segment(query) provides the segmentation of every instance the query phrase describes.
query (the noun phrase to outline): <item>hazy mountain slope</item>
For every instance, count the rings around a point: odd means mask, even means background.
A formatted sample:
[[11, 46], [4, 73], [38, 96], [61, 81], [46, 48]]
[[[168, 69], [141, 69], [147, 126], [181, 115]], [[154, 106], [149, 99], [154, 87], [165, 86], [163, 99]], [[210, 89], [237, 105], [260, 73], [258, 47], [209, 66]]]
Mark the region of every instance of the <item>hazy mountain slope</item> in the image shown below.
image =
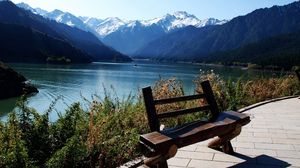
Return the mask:
[[191, 25], [196, 27], [202, 27], [212, 25], [216, 25], [225, 23], [227, 21], [222, 21], [212, 18], [204, 20], [200, 20], [196, 17], [185, 12], [176, 12], [172, 15], [168, 14], [162, 17], [149, 20], [145, 21], [133, 21], [125, 23], [119, 21], [119, 26], [113, 31], [106, 34], [102, 39], [103, 42], [108, 45], [123, 53], [131, 55], [135, 53], [136, 51], [150, 42], [159, 38], [169, 33]]
[[32, 13], [19, 8], [9, 1], [2, 1], [0, 4], [0, 22], [6, 23], [19, 24], [25, 26], [30, 27], [34, 29], [47, 34], [50, 36], [64, 40], [70, 43], [74, 46], [89, 54], [93, 59], [95, 61], [130, 61], [130, 58], [119, 53], [101, 43], [100, 40], [91, 33], [80, 30], [81, 29], [71, 27], [64, 24], [58, 23], [56, 21], [52, 21], [41, 16]]
[[244, 16], [237, 17], [222, 25], [205, 27], [197, 29], [189, 27], [162, 37], [161, 38], [151, 42], [136, 53], [137, 56], [150, 58], [158, 60], [175, 60], [194, 61], [198, 60], [202, 57], [214, 52], [237, 48], [246, 44], [277, 35], [297, 31], [300, 27], [300, 1], [284, 6], [275, 6], [271, 8], [258, 9], [251, 13]]
[[247, 63], [258, 64], [265, 67], [270, 65], [275, 66], [282, 67], [286, 69], [291, 69], [293, 66], [300, 65], [300, 31], [288, 34], [287, 34], [265, 39], [255, 43], [252, 43], [234, 50], [224, 52], [220, 52], [212, 54], [206, 58], [201, 61], [216, 63], [221, 63], [231, 65], [236, 62], [243, 63]]
[[[4, 62], [16, 62], [39, 63], [53, 62], [62, 63], [66, 63], [67, 60], [73, 63], [88, 63], [92, 61], [88, 57], [88, 55], [73, 47], [69, 44], [61, 40], [55, 39], [49, 36], [25, 27], [19, 25], [5, 24], [0, 23], [0, 60]], [[59, 58], [62, 61], [58, 61]]]

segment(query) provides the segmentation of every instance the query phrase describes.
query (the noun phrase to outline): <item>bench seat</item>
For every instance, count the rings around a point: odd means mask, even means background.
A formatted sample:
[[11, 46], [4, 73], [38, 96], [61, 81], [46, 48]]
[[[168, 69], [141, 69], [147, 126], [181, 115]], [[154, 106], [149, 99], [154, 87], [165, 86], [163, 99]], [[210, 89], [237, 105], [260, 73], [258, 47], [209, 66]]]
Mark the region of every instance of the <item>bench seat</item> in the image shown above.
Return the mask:
[[236, 112], [230, 111], [228, 112], [221, 112], [217, 119], [213, 122], [205, 121], [197, 121], [173, 128], [167, 129], [160, 132], [153, 132], [146, 134], [140, 136], [140, 141], [145, 144], [152, 149], [156, 153], [160, 153], [166, 150], [173, 144], [174, 144], [179, 148], [195, 143], [206, 140], [212, 138], [216, 136], [220, 136], [225, 135], [233, 131], [236, 127], [238, 125], [244, 126], [250, 122], [250, 116]]

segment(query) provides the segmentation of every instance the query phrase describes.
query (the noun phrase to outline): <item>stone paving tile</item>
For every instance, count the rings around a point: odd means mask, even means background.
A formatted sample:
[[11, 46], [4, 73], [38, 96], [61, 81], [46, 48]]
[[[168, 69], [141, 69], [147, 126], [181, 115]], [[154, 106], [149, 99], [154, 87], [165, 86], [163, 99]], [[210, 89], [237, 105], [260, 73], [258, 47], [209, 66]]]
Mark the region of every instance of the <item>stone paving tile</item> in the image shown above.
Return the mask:
[[188, 163], [188, 167], [195, 168], [221, 168], [233, 166], [235, 165], [235, 163], [225, 162], [210, 161], [202, 160], [191, 160], [189, 164]]
[[[247, 161], [245, 158], [241, 158], [233, 155], [229, 155], [225, 154], [221, 153], [223, 154], [215, 154], [214, 158], [212, 159], [215, 161], [229, 162], [236, 163], [241, 163]], [[252, 163], [256, 163], [255, 159], [248, 158], [248, 162]]]
[[177, 166], [183, 167], [187, 167], [190, 161], [190, 159], [184, 158], [179, 158], [176, 157], [172, 158], [167, 161], [168, 163], [168, 165]]
[[[299, 139], [300, 142], [300, 131], [299, 134], [287, 134], [287, 137], [291, 139]], [[298, 122], [299, 122], [299, 121], [298, 120]]]
[[199, 147], [198, 145], [196, 150], [197, 152], [210, 153], [222, 153], [222, 152], [206, 147], [208, 146], [203, 146], [199, 145]]
[[300, 145], [293, 145], [295, 149], [295, 150], [300, 151]]
[[240, 142], [257, 142], [268, 143], [272, 143], [272, 138], [266, 137], [237, 137], [237, 141]]
[[232, 146], [234, 147], [249, 148], [254, 148], [254, 143], [252, 142], [232, 142]]
[[296, 158], [300, 159], [300, 152], [298, 151], [296, 151], [292, 150], [294, 151], [288, 150], [277, 150], [276, 152], [278, 157], [290, 158], [294, 158], [298, 159]]
[[253, 135], [254, 137], [258, 137], [273, 138], [287, 138], [288, 136], [288, 134], [284, 133], [254, 133]]
[[196, 151], [197, 147], [197, 146], [195, 143], [194, 145], [190, 145], [179, 149], [179, 150], [184, 151]]
[[254, 135], [254, 133], [250, 132], [248, 132], [242, 131], [239, 136], [240, 137], [253, 137]]
[[268, 129], [262, 128], [258, 128], [247, 127], [243, 128], [243, 131], [247, 132], [260, 133], [268, 133], [269, 132]]
[[300, 145], [300, 139], [296, 139], [284, 138], [272, 138], [273, 143], [284, 144], [295, 144]]
[[286, 144], [278, 144], [272, 143], [274, 144], [262, 143], [253, 143], [255, 144], [255, 148], [260, 149], [270, 149], [285, 150], [293, 150], [296, 149], [292, 146], [294, 145]]
[[259, 128], [263, 129], [267, 128], [276, 129], [280, 129], [284, 128], [284, 126], [276, 124], [277, 125], [273, 124], [271, 125], [269, 124], [252, 124], [254, 123], [250, 124], [250, 127], [252, 127], [248, 129], [254, 128], [258, 128], [259, 130]]
[[236, 148], [236, 152], [247, 156], [259, 156], [264, 154], [270, 156], [276, 157], [277, 155], [276, 150], [271, 150], [261, 149], [257, 149], [241, 148]]
[[214, 153], [210, 153], [196, 152], [184, 151], [180, 151], [182, 152], [178, 152], [178, 155], [177, 153], [176, 157], [181, 158], [197, 159], [210, 160], [212, 160], [214, 155]]

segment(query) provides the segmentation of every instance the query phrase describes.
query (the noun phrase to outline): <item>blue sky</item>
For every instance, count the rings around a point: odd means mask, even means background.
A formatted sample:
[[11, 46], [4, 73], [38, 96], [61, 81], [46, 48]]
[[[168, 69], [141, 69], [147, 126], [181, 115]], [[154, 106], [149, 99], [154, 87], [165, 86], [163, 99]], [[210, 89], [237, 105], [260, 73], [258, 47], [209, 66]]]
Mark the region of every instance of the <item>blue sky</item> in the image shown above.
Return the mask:
[[25, 2], [26, 3], [33, 7], [39, 7], [51, 11], [55, 9], [58, 9], [72, 13], [77, 16], [91, 16], [99, 18], [116, 17], [129, 20], [138, 19], [150, 19], [162, 16], [168, 13], [173, 13], [176, 11], [185, 11], [196, 16], [200, 19], [212, 17], [220, 19], [230, 19], [237, 16], [246, 14], [258, 8], [270, 7], [274, 5], [283, 5], [296, 1], [294, 0], [11, 0], [15, 3]]

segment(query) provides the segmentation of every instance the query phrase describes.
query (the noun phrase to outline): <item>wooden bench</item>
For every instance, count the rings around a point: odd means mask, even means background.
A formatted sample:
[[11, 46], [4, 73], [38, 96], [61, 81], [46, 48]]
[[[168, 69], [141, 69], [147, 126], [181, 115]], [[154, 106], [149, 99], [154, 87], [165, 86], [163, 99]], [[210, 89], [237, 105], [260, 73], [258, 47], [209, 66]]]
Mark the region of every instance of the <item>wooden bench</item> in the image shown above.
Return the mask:
[[[177, 149], [186, 146], [212, 138], [214, 138], [209, 144], [208, 146], [215, 149], [219, 149], [226, 153], [230, 154], [234, 153], [230, 140], [239, 135], [241, 131], [241, 127], [249, 123], [250, 121], [250, 117], [244, 114], [232, 111], [226, 112], [219, 112], [218, 106], [214, 97], [212, 89], [208, 81], [201, 82], [203, 93], [194, 95], [179, 97], [164, 99], [154, 100], [152, 93], [151, 87], [147, 87], [142, 89], [148, 120], [149, 127], [152, 132], [140, 136], [140, 143], [144, 153], [147, 158], [144, 160], [144, 164], [150, 167], [168, 167], [166, 160], [175, 156]], [[160, 130], [160, 119], [189, 114], [203, 111], [209, 111], [211, 114], [211, 118], [206, 121], [198, 120], [171, 128], [164, 130]], [[186, 101], [196, 100], [201, 99], [207, 103], [202, 106], [196, 107], [168, 112], [158, 113], [157, 114], [156, 105], [160, 105]]]

